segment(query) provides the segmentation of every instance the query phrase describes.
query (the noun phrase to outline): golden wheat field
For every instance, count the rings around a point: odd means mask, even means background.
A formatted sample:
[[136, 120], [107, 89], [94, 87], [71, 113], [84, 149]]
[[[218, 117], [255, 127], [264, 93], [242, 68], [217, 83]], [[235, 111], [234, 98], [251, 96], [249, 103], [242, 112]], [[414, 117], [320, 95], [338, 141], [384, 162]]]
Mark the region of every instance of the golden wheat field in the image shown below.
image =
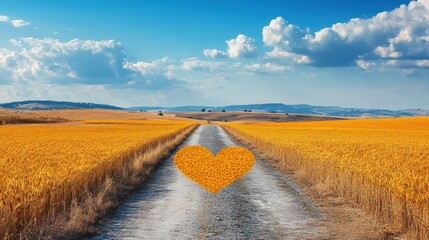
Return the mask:
[[275, 159], [297, 171], [305, 172], [308, 179], [312, 180], [314, 184], [321, 182], [327, 182], [335, 193], [359, 204], [365, 209], [384, 221], [392, 223], [403, 231], [410, 231], [418, 238], [429, 238], [429, 117], [417, 117], [415, 118], [385, 119], [364, 119], [341, 121], [310, 122], [302, 123], [263, 123], [241, 124], [222, 124], [228, 131], [245, 139], [258, 149]]
[[187, 129], [192, 128], [194, 124], [188, 121], [137, 120], [133, 121], [104, 120], [102, 121], [88, 121], [89, 124], [73, 125], [12, 125], [0, 127], [0, 217], [1, 223], [6, 225], [0, 229], [0, 238], [16, 232], [41, 222], [44, 217], [56, 215], [60, 212], [68, 209], [72, 201], [79, 198], [83, 192], [90, 191], [98, 187], [108, 178], [121, 175], [124, 170], [123, 165], [137, 154], [144, 152], [176, 136]]

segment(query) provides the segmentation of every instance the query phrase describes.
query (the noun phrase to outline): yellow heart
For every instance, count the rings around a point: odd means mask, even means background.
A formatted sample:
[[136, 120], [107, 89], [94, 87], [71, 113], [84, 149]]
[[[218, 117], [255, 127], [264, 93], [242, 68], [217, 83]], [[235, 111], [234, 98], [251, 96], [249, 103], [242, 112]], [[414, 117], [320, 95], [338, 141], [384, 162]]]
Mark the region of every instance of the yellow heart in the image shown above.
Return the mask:
[[177, 152], [174, 158], [174, 162], [177, 168], [185, 175], [202, 186], [215, 195], [219, 191], [235, 181], [248, 172], [254, 164], [255, 160], [253, 154], [248, 150], [244, 148], [235, 146], [224, 148], [214, 157], [211, 151], [201, 146], [189, 146], [183, 148]]

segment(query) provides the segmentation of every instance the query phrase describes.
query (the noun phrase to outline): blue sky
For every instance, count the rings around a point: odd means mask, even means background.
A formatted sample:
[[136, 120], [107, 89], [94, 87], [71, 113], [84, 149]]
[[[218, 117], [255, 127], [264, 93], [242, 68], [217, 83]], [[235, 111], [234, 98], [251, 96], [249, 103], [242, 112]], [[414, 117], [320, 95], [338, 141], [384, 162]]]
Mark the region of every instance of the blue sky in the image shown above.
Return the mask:
[[380, 0], [376, 1], [328, 1], [314, 0], [292, 1], [271, 0], [265, 1], [245, 0], [121, 1], [106, 0], [80, 1], [32, 1], [0, 0], [0, 102], [34, 99], [44, 99], [97, 102], [122, 106], [155, 105], [171, 106], [180, 105], [218, 105], [273, 102], [282, 102], [288, 104], [305, 103], [317, 105], [332, 105], [352, 107], [402, 109], [409, 108], [429, 108], [429, 22], [429, 0], [409, 1]]

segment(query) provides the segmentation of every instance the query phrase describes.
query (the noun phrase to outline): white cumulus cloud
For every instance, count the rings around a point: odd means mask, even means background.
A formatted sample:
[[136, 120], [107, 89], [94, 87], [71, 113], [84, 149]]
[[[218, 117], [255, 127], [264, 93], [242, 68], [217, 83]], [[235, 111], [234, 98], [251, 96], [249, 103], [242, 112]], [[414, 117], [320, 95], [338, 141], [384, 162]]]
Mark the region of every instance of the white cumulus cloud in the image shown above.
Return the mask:
[[203, 54], [208, 57], [217, 58], [224, 58], [228, 57], [228, 54], [225, 52], [215, 49], [204, 49]]
[[139, 62], [128, 62], [128, 61], [124, 63], [124, 67], [125, 69], [129, 69], [133, 71], [141, 73], [143, 75], [156, 75], [164, 73], [165, 66], [173, 60], [165, 56], [165, 58], [155, 60], [151, 62], [137, 61]]
[[284, 72], [288, 70], [290, 70], [290, 68], [286, 66], [280, 65], [273, 63], [267, 63], [263, 64], [259, 63], [256, 63], [252, 64], [244, 65], [244, 69], [245, 69], [251, 72], [262, 73], [279, 73]]
[[215, 49], [204, 49], [204, 51], [203, 52], [205, 56], [215, 58], [229, 57], [230, 58], [250, 58], [256, 56], [257, 52], [257, 48], [255, 45], [255, 40], [242, 34], [239, 34], [235, 39], [231, 39], [226, 41], [226, 43], [228, 47], [227, 52]]
[[12, 20], [11, 23], [14, 27], [18, 28], [23, 27], [29, 25], [30, 25], [30, 23], [26, 21], [18, 19], [19, 20]]
[[389, 66], [395, 65], [413, 68], [425, 68], [421, 61], [429, 60], [429, 0], [412, 1], [407, 5], [403, 5], [391, 11], [382, 12], [373, 17], [366, 19], [355, 18], [345, 23], [338, 23], [313, 33], [307, 28], [303, 28], [289, 23], [281, 17], [274, 18], [268, 26], [264, 27], [262, 31], [264, 44], [274, 49], [266, 55], [270, 58], [280, 58], [289, 59], [299, 64], [304, 64], [322, 67], [358, 66], [364, 69], [370, 69], [375, 65], [381, 65], [386, 66], [386, 62], [390, 60], [397, 60]]
[[[150, 62], [140, 61], [135, 62], [131, 62], [125, 61], [123, 65], [125, 69], [132, 71], [139, 74], [143, 78], [143, 82], [142, 82], [145, 87], [156, 88], [165, 88], [171, 86], [177, 78], [175, 73], [176, 67], [174, 64], [174, 60], [165, 56], [164, 58], [154, 60]], [[137, 81], [131, 81], [131, 85], [135, 85]]]
[[224, 63], [220, 62], [212, 61], [204, 61], [197, 58], [190, 58], [182, 61], [181, 69], [185, 71], [203, 71], [212, 72], [218, 70], [224, 66]]
[[40, 39], [30, 37], [17, 40], [13, 39], [9, 41], [20, 50], [0, 49], [0, 69], [4, 72], [8, 72], [11, 78], [17, 80], [25, 80], [29, 81], [36, 80], [47, 80], [53, 78], [92, 79], [107, 79], [112, 77], [121, 75], [123, 70], [122, 63], [124, 56], [121, 44], [110, 40], [104, 41], [84, 40], [74, 39], [67, 42], [63, 42], [57, 39], [48, 38]]
[[46, 38], [41, 39], [31, 38], [12, 39], [8, 42], [13, 45], [15, 50], [0, 48], [0, 73], [1, 79], [9, 79], [9, 81], [42, 82], [62, 84], [72, 84], [76, 83], [89, 84], [126, 84], [130, 82], [137, 86], [153, 86], [168, 85], [166, 81], [174, 78], [170, 64], [171, 59], [167, 58], [160, 59], [149, 62], [138, 61], [134, 62], [127, 61], [122, 44], [113, 40], [104, 40], [100, 41], [75, 39], [64, 42], [58, 39]]
[[9, 21], [9, 17], [8, 16], [0, 15], [0, 22], [8, 22]]

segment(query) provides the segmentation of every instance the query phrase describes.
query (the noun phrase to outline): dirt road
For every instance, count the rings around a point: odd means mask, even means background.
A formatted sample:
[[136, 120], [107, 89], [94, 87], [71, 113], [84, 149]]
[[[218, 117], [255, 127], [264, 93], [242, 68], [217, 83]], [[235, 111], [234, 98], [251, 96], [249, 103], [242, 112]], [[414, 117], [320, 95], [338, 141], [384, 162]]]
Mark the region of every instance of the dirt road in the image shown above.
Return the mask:
[[[274, 169], [262, 160], [257, 160], [253, 168], [246, 175], [217, 194], [213, 195], [180, 173], [175, 167], [172, 159], [167, 159], [155, 173], [154, 178], [147, 183], [142, 189], [135, 193], [118, 209], [113, 217], [99, 226], [100, 233], [91, 239], [326, 239], [326, 230], [317, 224], [325, 218], [310, 202], [300, 195], [298, 187], [292, 182], [283, 177], [281, 173]], [[198, 145], [205, 146], [214, 153], [227, 146], [240, 144], [234, 142], [219, 126], [199, 126], [181, 146]]]

